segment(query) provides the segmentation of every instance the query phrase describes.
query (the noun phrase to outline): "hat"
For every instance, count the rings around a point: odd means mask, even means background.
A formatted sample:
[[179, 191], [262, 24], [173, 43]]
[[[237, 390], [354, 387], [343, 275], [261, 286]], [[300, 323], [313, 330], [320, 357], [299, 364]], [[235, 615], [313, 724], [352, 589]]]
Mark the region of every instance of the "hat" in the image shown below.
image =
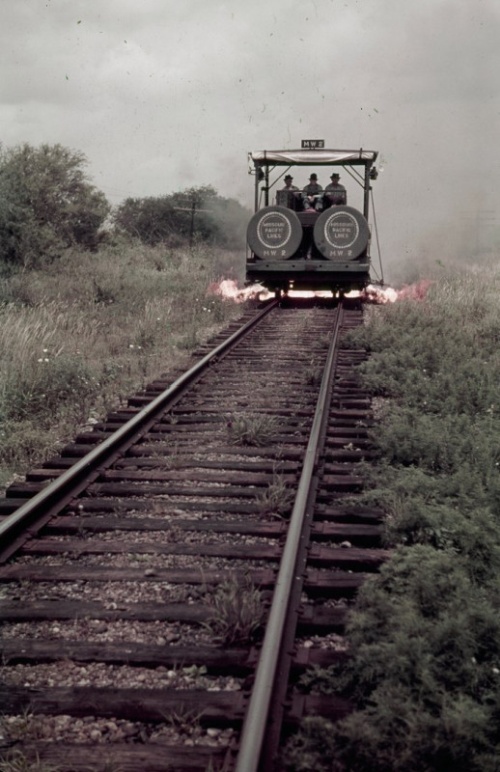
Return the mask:
[[287, 180], [293, 180], [293, 179], [292, 175], [289, 174], [284, 177], [285, 182]]
[[309, 179], [313, 180], [311, 179], [317, 180], [317, 174], [315, 173], [313, 173], [311, 174]]
[[336, 176], [336, 178], [340, 178], [340, 174], [338, 173], [332, 173], [331, 175], [331, 179], [335, 178]]

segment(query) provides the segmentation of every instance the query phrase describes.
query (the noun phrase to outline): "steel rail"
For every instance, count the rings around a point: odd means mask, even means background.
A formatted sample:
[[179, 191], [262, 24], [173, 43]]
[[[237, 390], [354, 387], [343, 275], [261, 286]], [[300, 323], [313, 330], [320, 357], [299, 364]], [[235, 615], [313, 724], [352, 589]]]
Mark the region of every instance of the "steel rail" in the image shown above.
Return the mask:
[[328, 402], [332, 375], [336, 360], [337, 343], [343, 316], [343, 305], [339, 304], [335, 326], [327, 357], [309, 440], [305, 454], [304, 462], [290, 521], [271, 606], [254, 682], [242, 729], [235, 767], [235, 772], [257, 772], [259, 763], [269, 714], [269, 710], [289, 604], [289, 599], [294, 581], [297, 554], [301, 541], [310, 487], [317, 463], [319, 446], [325, 414], [328, 415]]
[[[150, 424], [156, 420], [158, 414], [166, 409], [169, 403], [206, 368], [208, 364], [226, 352], [252, 329], [278, 304], [278, 300], [272, 300], [255, 316], [200, 360], [109, 437], [75, 463], [65, 472], [0, 522], [0, 563], [10, 555], [4, 541], [10, 543], [18, 532], [47, 514], [47, 508], [51, 508], [61, 499], [62, 503], [60, 509], [66, 503], [69, 497], [73, 498], [83, 490], [88, 481], [88, 477], [114, 453], [123, 449], [123, 445], [132, 438], [135, 442], [141, 434], [148, 430]], [[50, 517], [56, 513], [51, 510]], [[81, 483], [85, 478], [85, 486]]]

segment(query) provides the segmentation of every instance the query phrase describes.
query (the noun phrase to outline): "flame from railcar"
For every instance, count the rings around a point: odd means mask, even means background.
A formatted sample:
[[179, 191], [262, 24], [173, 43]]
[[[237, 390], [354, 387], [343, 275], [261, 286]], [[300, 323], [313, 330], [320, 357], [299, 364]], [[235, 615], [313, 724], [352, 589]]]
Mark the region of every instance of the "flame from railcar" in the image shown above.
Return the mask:
[[404, 285], [401, 289], [397, 290], [391, 287], [379, 287], [370, 285], [360, 294], [366, 302], [377, 304], [387, 304], [396, 302], [403, 299], [411, 299], [419, 301], [424, 300], [430, 287], [435, 282], [425, 279], [420, 280], [420, 281], [410, 285]]
[[[382, 287], [370, 285], [361, 291], [351, 291], [344, 296], [353, 298], [360, 297], [366, 302], [374, 304], [387, 304], [396, 302], [402, 299], [412, 299], [420, 301], [425, 298], [430, 287], [434, 282], [425, 279], [411, 285], [406, 285], [398, 290], [391, 287]], [[216, 295], [226, 300], [230, 300], [236, 303], [240, 303], [250, 300], [266, 300], [275, 296], [260, 284], [255, 284], [245, 288], [238, 288], [236, 280], [224, 279], [210, 285], [207, 291], [207, 295]], [[311, 298], [316, 297], [331, 298], [333, 293], [326, 291], [299, 291], [291, 290], [286, 294], [291, 298]]]

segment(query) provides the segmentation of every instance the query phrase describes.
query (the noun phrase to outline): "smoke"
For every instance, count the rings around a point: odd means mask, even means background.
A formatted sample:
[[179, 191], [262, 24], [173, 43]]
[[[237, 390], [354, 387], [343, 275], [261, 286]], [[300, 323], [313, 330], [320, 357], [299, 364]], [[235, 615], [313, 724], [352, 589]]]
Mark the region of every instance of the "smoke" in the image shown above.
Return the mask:
[[246, 232], [248, 223], [252, 215], [252, 211], [233, 198], [227, 198], [223, 196], [231, 191], [226, 191], [221, 195], [211, 198], [209, 203], [210, 209], [210, 219], [216, 224], [219, 234], [219, 242], [229, 249], [244, 250], [246, 246]]

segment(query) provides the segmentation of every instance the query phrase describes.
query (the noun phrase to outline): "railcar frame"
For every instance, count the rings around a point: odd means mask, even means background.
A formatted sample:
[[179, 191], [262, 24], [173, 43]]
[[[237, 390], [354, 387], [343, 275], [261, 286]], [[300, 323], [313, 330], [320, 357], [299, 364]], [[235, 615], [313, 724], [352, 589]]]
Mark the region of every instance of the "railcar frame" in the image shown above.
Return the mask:
[[[249, 223], [247, 231], [246, 283], [259, 283], [277, 295], [293, 290], [328, 290], [341, 294], [353, 289], [362, 289], [371, 283], [370, 271], [371, 265], [370, 253], [371, 227], [369, 223], [371, 184], [378, 174], [375, 164], [379, 152], [370, 150], [338, 150], [321, 148], [315, 149], [258, 151], [249, 153], [249, 173], [255, 176], [255, 213]], [[324, 195], [321, 202], [324, 210], [304, 209], [302, 192], [281, 190], [276, 187], [288, 171], [295, 167], [321, 168], [331, 174], [342, 168], [362, 190], [362, 206], [358, 209], [336, 201]]]

